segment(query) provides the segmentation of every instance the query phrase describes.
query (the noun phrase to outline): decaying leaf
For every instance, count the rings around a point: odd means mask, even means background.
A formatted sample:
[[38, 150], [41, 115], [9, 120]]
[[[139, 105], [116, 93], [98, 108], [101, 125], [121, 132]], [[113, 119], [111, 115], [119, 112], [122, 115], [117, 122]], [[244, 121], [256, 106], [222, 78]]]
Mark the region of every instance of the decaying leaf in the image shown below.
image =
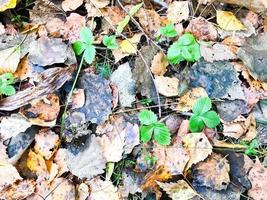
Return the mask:
[[[125, 12], [123, 12], [123, 10], [118, 7], [114, 7], [115, 6], [111, 7], [108, 7], [101, 9], [101, 11], [104, 18], [103, 20], [108, 22], [108, 27], [110, 26], [109, 24], [113, 25], [114, 26], [115, 26], [121, 21], [125, 18]], [[90, 14], [91, 16], [91, 13], [87, 13]], [[99, 13], [100, 14], [101, 16], [101, 13]]]
[[179, 100], [177, 107], [174, 109], [177, 110], [179, 112], [186, 112], [190, 110], [192, 110], [192, 108], [195, 103], [197, 99], [203, 97], [208, 96], [205, 90], [201, 87], [196, 87], [198, 88], [193, 88], [183, 95]]
[[256, 137], [256, 124], [255, 117], [252, 115], [254, 114], [251, 114], [246, 118], [241, 115], [231, 122], [223, 122], [223, 133], [225, 136], [232, 137], [236, 139], [238, 139], [242, 136], [244, 137], [242, 138], [250, 141]]
[[20, 47], [18, 46], [16, 46], [11, 48], [5, 49], [0, 51], [0, 55], [1, 59], [0, 64], [0, 74], [6, 73], [9, 72], [14, 73], [16, 70], [20, 60]]
[[58, 165], [58, 174], [56, 175], [60, 176], [64, 173], [68, 171], [67, 160], [67, 150], [62, 148], [59, 148], [55, 154], [54, 158], [54, 162]]
[[217, 43], [210, 47], [203, 44], [200, 45], [200, 50], [201, 54], [206, 61], [210, 62], [219, 61], [228, 60], [237, 59], [236, 55], [231, 51], [229, 47], [223, 44], [222, 44]]
[[189, 10], [188, 1], [173, 1], [172, 3], [168, 5], [167, 16], [168, 20], [172, 23], [178, 23], [184, 20], [187, 20], [189, 16]]
[[212, 146], [204, 133], [194, 133], [190, 134], [184, 135], [182, 139], [184, 148], [188, 151], [190, 159], [188, 163], [187, 164], [187, 169], [189, 169], [192, 165], [204, 160], [205, 159], [212, 153]]
[[221, 156], [222, 155], [213, 153], [204, 161], [197, 163], [193, 170], [194, 185], [195, 184], [196, 185], [209, 187], [213, 189], [218, 190], [226, 189], [230, 181], [229, 173], [230, 169], [230, 168], [229, 164], [226, 158]]
[[253, 166], [251, 170], [249, 172], [249, 179], [252, 185], [252, 188], [248, 191], [248, 195], [254, 199], [265, 200], [266, 198], [267, 179], [267, 168], [262, 165], [258, 159], [256, 159], [256, 161]]
[[217, 10], [216, 12], [217, 22], [220, 28], [221, 28], [227, 31], [236, 31], [243, 30], [245, 27], [236, 17], [232, 12], [227, 11]]
[[52, 131], [48, 129], [41, 129], [37, 135], [35, 135], [35, 142], [34, 151], [40, 155], [41, 155], [47, 160], [49, 160], [53, 155], [57, 149], [57, 147], [59, 143], [59, 136]]
[[28, 154], [27, 163], [27, 167], [32, 171], [39, 175], [46, 175], [44, 176], [48, 175], [48, 171], [47, 166], [45, 162], [45, 159], [41, 155], [34, 152], [35, 151], [30, 150]]
[[27, 130], [32, 124], [23, 117], [22, 115], [18, 114], [13, 114], [10, 116], [4, 117], [1, 121], [0, 125], [0, 129], [1, 137], [3, 137], [3, 139], [6, 139], [17, 136], [18, 134]]
[[0, 162], [0, 191], [6, 187], [14, 183], [15, 181], [20, 180], [22, 179], [19, 174], [16, 168], [6, 161], [1, 159]]
[[179, 87], [178, 89], [179, 84], [179, 80], [175, 77], [169, 78], [171, 77], [159, 76], [155, 76], [155, 84], [157, 88], [159, 93], [167, 97], [177, 96], [179, 93]]
[[73, 109], [78, 108], [82, 108], [80, 107], [84, 106], [85, 102], [85, 96], [84, 89], [74, 89], [73, 94], [71, 98], [71, 105], [72, 107], [71, 108]]
[[90, 179], [99, 174], [102, 174], [104, 171], [106, 163], [106, 160], [103, 154], [102, 146], [101, 145], [98, 138], [92, 135], [86, 142], [83, 147], [83, 149], [78, 152], [73, 153], [70, 148], [69, 150], [68, 148], [67, 155], [68, 153], [67, 160], [68, 167], [71, 173], [82, 179], [82, 178], [86, 178]]
[[117, 189], [113, 184], [111, 181], [103, 181], [98, 177], [96, 178], [95, 178], [90, 181], [89, 181], [91, 192], [89, 198], [91, 200], [121, 200], [121, 196]]
[[53, 94], [47, 94], [49, 95], [45, 96], [40, 99], [36, 99], [31, 102], [30, 101], [30, 105], [23, 106], [20, 110], [20, 112], [25, 118], [29, 120], [30, 123], [34, 125], [45, 126], [54, 126], [56, 123], [57, 117], [59, 113], [60, 109], [60, 105], [59, 98], [57, 95]]
[[118, 69], [113, 72], [110, 78], [111, 82], [115, 84], [118, 88], [119, 92], [119, 101], [122, 107], [131, 107], [132, 102], [136, 101], [135, 100], [135, 82], [132, 78], [132, 74], [131, 69], [128, 62], [119, 66]]
[[218, 35], [216, 27], [210, 22], [204, 18], [203, 17], [200, 17], [190, 20], [190, 22], [187, 28], [186, 27], [186, 32], [190, 32], [191, 33], [199, 40], [215, 41], [217, 39]]
[[73, 67], [69, 66], [71, 67], [67, 67], [63, 68], [57, 67], [45, 70], [44, 72], [40, 73], [40, 79], [38, 84], [37, 85], [18, 92], [14, 95], [0, 100], [0, 110], [2, 110], [11, 111], [21, 107], [27, 104], [33, 100], [40, 98], [50, 93], [52, 93], [63, 86], [64, 83], [72, 78]]
[[151, 71], [154, 75], [163, 76], [167, 70], [168, 62], [166, 57], [162, 52], [158, 52], [154, 57], [151, 63], [151, 68], [150, 66]]
[[88, 185], [84, 184], [86, 183], [82, 183], [80, 184], [79, 184], [77, 188], [77, 192], [78, 194], [76, 196], [77, 200], [86, 200], [89, 195], [89, 189]]
[[1, 199], [6, 200], [22, 200], [26, 198], [32, 194], [34, 192], [35, 188], [35, 181], [31, 180], [22, 180], [14, 183], [10, 186], [1, 191], [0, 192]]
[[[57, 178], [51, 183], [49, 195], [51, 199], [52, 200], [75, 200], [75, 188], [73, 183], [67, 179], [63, 178]], [[48, 195], [47, 193], [46, 195]]]
[[189, 200], [193, 198], [198, 195], [191, 187], [187, 182], [183, 180], [180, 180], [174, 183], [163, 183], [157, 182], [157, 183], [169, 196], [171, 198], [174, 200]]
[[83, 4], [83, 0], [78, 0], [74, 1], [70, 0], [64, 0], [62, 3], [62, 7], [64, 11], [73, 11], [75, 10]]

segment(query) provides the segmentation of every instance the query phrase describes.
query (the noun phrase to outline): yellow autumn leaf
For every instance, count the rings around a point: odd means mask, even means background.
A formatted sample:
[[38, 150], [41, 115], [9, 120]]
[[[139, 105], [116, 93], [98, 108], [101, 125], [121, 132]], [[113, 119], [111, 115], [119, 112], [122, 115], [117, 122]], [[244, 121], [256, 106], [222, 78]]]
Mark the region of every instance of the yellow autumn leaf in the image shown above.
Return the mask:
[[39, 174], [46, 173], [47, 171], [47, 167], [46, 163], [44, 159], [41, 155], [35, 153], [34, 151], [30, 150], [28, 155], [27, 162], [27, 166], [30, 170]]
[[17, 1], [15, 0], [2, 0], [4, 1], [0, 1], [0, 12], [2, 12], [8, 9], [15, 8]]
[[142, 35], [143, 34], [135, 34], [132, 38], [123, 40], [120, 44], [120, 49], [122, 53], [135, 54], [137, 51], [137, 45], [139, 42]]
[[216, 13], [217, 17], [217, 23], [219, 26], [221, 28], [227, 31], [239, 31], [245, 29], [245, 27], [236, 17], [232, 12], [226, 11], [219, 11], [219, 9]]

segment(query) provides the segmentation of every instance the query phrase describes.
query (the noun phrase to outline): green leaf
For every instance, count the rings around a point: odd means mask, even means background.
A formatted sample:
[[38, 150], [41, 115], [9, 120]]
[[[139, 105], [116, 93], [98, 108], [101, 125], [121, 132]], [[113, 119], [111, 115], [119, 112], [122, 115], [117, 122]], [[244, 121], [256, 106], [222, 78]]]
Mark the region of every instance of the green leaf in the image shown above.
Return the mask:
[[216, 112], [214, 111], [209, 111], [205, 113], [200, 116], [201, 118], [204, 122], [206, 126], [210, 128], [214, 128], [220, 123], [220, 119]]
[[183, 34], [179, 39], [178, 42], [180, 45], [187, 46], [192, 44], [196, 42], [195, 38], [192, 34], [188, 33]]
[[170, 131], [169, 130], [165, 124], [158, 122], [155, 124], [154, 125], [154, 138], [157, 143], [161, 145], [169, 145], [171, 141]]
[[170, 63], [173, 64], [178, 64], [182, 61], [184, 60], [184, 59], [181, 53], [181, 46], [179, 46], [178, 42], [174, 42], [169, 48], [167, 52], [167, 57]]
[[73, 43], [72, 46], [73, 49], [76, 55], [81, 55], [84, 51], [86, 47], [86, 44], [85, 43], [80, 41], [77, 41]]
[[169, 24], [164, 27], [160, 28], [160, 34], [167, 37], [176, 37], [178, 35], [176, 29], [175, 31], [175, 26], [173, 24]]
[[205, 126], [203, 121], [200, 117], [196, 115], [192, 115], [189, 120], [189, 128], [192, 133], [201, 132], [204, 128]]
[[0, 74], [0, 78], [2, 82], [2, 84], [5, 84], [9, 85], [14, 83], [14, 79], [15, 79], [12, 73], [5, 73], [1, 75]]
[[142, 125], [140, 128], [140, 138], [142, 142], [147, 142], [151, 140], [154, 128], [153, 129], [153, 125], [145, 126], [147, 125]]
[[193, 114], [200, 115], [201, 115], [210, 110], [212, 105], [211, 106], [211, 101], [209, 97], [201, 97], [203, 98], [199, 98], [193, 106], [192, 111], [195, 113]]
[[87, 27], [83, 27], [80, 32], [80, 37], [81, 41], [87, 44], [92, 44], [94, 40], [92, 31]]
[[103, 44], [109, 49], [116, 49], [118, 48], [118, 44], [116, 42], [116, 38], [113, 34], [113, 36], [104, 36], [103, 40]]
[[118, 32], [118, 34], [121, 34], [123, 31], [125, 27], [126, 27], [130, 20], [130, 16], [127, 15], [123, 20], [119, 22], [117, 28], [116, 27], [116, 32]]
[[96, 48], [92, 45], [87, 45], [85, 50], [84, 53], [84, 58], [86, 62], [86, 63], [90, 64], [94, 61], [96, 52], [95, 49]]
[[194, 59], [194, 61], [196, 61], [200, 59], [201, 57], [200, 50], [200, 46], [197, 42], [191, 46], [191, 51], [193, 55]]
[[150, 125], [157, 122], [157, 117], [155, 113], [154, 115], [154, 112], [148, 110], [144, 110], [140, 112], [138, 116], [139, 119], [142, 125]]
[[16, 92], [15, 88], [11, 85], [5, 85], [0, 88], [0, 92], [5, 95], [8, 96], [14, 95]]
[[185, 45], [182, 49], [182, 55], [185, 60], [192, 62], [194, 61], [194, 56], [192, 52], [190, 51], [190, 47], [186, 46]]
[[132, 16], [137, 13], [139, 9], [143, 6], [143, 3], [139, 3], [141, 4], [138, 4], [132, 7], [129, 12], [130, 16]]

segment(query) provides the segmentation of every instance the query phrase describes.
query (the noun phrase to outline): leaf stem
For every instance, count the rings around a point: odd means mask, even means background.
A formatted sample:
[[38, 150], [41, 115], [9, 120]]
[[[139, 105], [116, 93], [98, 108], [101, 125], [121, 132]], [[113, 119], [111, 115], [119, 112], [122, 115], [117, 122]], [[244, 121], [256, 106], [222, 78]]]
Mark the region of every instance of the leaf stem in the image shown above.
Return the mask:
[[68, 105], [70, 101], [76, 84], [78, 80], [79, 75], [83, 64], [84, 58], [84, 54], [83, 52], [81, 59], [81, 60], [78, 67], [74, 81], [72, 85], [72, 87], [69, 93], [65, 104], [64, 111], [62, 115], [61, 121], [61, 125], [60, 138], [62, 138], [64, 129], [65, 123], [66, 114]]

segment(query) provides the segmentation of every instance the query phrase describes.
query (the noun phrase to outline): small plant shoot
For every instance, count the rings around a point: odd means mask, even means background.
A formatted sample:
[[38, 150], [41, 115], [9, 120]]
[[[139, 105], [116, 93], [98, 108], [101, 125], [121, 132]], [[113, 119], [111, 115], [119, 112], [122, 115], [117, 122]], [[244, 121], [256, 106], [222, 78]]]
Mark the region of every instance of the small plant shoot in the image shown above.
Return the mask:
[[169, 24], [164, 27], [160, 28], [160, 34], [166, 37], [176, 37], [178, 34], [176, 30], [175, 31], [175, 26], [173, 24]]
[[173, 64], [179, 64], [180, 62], [185, 60], [189, 62], [193, 62], [199, 60], [201, 56], [200, 53], [200, 47], [198, 43], [193, 35], [189, 33], [185, 33], [175, 42], [170, 46], [167, 53], [167, 57], [170, 63]]
[[114, 35], [110, 36], [104, 36], [103, 41], [103, 43], [107, 48], [112, 50], [113, 49], [117, 49], [118, 47], [118, 45], [116, 41], [116, 36]]
[[259, 145], [258, 144], [257, 139], [253, 139], [251, 142], [243, 141], [241, 141], [241, 144], [245, 146], [247, 149], [245, 150], [245, 154], [249, 156], [254, 156], [258, 155], [259, 152], [255, 149], [258, 148]]
[[154, 140], [159, 144], [162, 145], [169, 145], [171, 140], [169, 128], [168, 130], [167, 126], [163, 123], [159, 122], [155, 113], [151, 111], [147, 110], [142, 110], [144, 111], [140, 112], [138, 116], [141, 123], [140, 132], [140, 137], [143, 142], [147, 142], [151, 140], [153, 135]]
[[220, 119], [217, 113], [216, 112], [211, 110], [212, 106], [212, 105], [211, 101], [209, 97], [204, 97], [197, 100], [192, 109], [193, 113], [189, 120], [189, 128], [192, 133], [197, 132], [201, 132], [204, 128], [205, 126], [209, 128], [214, 128], [220, 123]]
[[80, 32], [80, 40], [77, 41], [73, 43], [73, 49], [76, 55], [81, 55], [83, 52], [84, 61], [85, 59], [86, 63], [90, 64], [94, 61], [96, 52], [95, 47], [93, 44], [94, 40], [93, 34], [91, 30], [89, 28], [85, 27], [83, 27]]
[[0, 76], [0, 94], [5, 94], [3, 95], [9, 96], [13, 95], [17, 92], [16, 91], [13, 85], [11, 84], [14, 84], [14, 77], [12, 73], [5, 73], [1, 75]]

